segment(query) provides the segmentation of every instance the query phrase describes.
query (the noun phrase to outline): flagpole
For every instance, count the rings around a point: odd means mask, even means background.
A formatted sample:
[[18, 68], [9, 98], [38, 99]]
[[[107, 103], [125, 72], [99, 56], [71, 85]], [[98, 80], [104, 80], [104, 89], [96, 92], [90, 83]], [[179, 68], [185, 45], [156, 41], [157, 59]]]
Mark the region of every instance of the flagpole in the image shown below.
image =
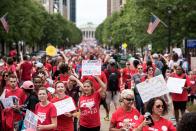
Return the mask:
[[7, 11], [1, 18], [5, 17], [8, 13]]
[[167, 29], [168, 27], [168, 25], [164, 23], [161, 19], [151, 12], [151, 16], [152, 15], [160, 19], [160, 21]]

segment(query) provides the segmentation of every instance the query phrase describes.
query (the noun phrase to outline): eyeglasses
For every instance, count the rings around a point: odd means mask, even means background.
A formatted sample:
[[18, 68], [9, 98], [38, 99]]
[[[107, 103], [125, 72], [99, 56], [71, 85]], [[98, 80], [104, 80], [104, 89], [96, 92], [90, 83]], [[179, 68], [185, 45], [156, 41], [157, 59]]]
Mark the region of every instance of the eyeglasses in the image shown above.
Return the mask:
[[132, 102], [134, 101], [134, 98], [123, 98], [126, 100]]
[[148, 69], [148, 71], [153, 71], [153, 69]]
[[158, 108], [162, 108], [163, 110], [164, 106], [162, 105], [157, 105], [154, 107]]

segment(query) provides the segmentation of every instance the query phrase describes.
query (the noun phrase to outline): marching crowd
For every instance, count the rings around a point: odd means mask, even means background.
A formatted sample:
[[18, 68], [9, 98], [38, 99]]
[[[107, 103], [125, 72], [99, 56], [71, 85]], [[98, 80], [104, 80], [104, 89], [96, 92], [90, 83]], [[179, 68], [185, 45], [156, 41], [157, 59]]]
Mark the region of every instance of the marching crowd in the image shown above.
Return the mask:
[[[110, 121], [110, 128], [104, 130], [117, 131], [192, 131], [196, 129], [195, 124], [196, 115], [192, 114], [186, 113], [186, 106], [188, 101], [194, 105], [196, 81], [196, 75], [194, 70], [190, 71], [187, 61], [176, 53], [168, 54], [153, 54], [149, 51], [146, 51], [143, 57], [139, 55], [133, 55], [134, 59], [126, 60], [126, 67], [122, 67], [117, 61], [115, 51], [108, 53], [102, 48], [98, 46], [93, 47], [86, 45], [86, 47], [79, 48], [74, 51], [70, 51], [66, 52], [60, 51], [60, 55], [54, 58], [46, 55], [41, 57], [24, 55], [22, 60], [18, 63], [15, 59], [15, 56], [9, 57], [0, 57], [0, 99], [12, 97], [14, 104], [11, 108], [4, 108], [3, 104], [0, 105], [0, 124], [1, 130], [5, 131], [22, 130], [22, 123], [27, 109], [35, 113], [38, 117], [37, 131], [99, 131], [101, 126], [100, 117], [100, 106], [103, 106], [106, 112], [105, 121]], [[138, 84], [161, 74], [164, 76], [166, 82], [169, 77], [186, 79], [182, 94], [172, 93], [159, 97], [152, 98], [147, 102], [143, 103], [136, 84]], [[102, 64], [101, 75], [97, 76], [82, 76], [82, 60], [100, 60]], [[72, 98], [75, 104], [76, 110], [62, 114], [57, 116], [57, 111], [53, 103], [69, 98]], [[174, 125], [168, 118], [162, 117], [169, 111], [173, 113], [177, 125]], [[112, 102], [115, 107], [115, 111], [111, 113], [110, 106]]]

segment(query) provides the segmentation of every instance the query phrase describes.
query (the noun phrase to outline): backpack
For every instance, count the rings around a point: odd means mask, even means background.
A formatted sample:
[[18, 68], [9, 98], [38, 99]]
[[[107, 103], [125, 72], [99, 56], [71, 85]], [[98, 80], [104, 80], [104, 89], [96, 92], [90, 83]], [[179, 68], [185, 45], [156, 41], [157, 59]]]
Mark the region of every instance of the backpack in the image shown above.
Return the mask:
[[119, 81], [118, 79], [119, 75], [120, 74], [116, 71], [118, 70], [116, 68], [114, 72], [111, 72], [111, 70], [108, 70], [109, 74], [108, 81], [108, 88], [110, 92], [111, 90], [112, 94], [112, 98], [113, 96], [113, 92], [115, 92], [115, 94], [118, 89]]

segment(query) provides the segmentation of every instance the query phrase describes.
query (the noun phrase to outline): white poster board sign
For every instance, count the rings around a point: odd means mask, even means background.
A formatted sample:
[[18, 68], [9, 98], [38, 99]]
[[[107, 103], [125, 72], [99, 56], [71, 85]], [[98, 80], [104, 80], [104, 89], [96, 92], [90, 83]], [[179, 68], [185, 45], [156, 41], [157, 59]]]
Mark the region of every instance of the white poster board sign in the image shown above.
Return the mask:
[[183, 79], [177, 78], [169, 77], [167, 81], [167, 87], [169, 91], [169, 92], [174, 93], [182, 94], [183, 89], [181, 88], [184, 87], [186, 80], [187, 79]]
[[26, 130], [29, 129], [37, 131], [35, 130], [37, 130], [38, 116], [29, 110], [26, 110], [26, 113], [23, 125]]
[[72, 111], [76, 110], [76, 108], [73, 100], [70, 96], [69, 98], [63, 100], [53, 103], [55, 106], [57, 110], [57, 116], [61, 115], [67, 112], [67, 113]]
[[99, 60], [83, 60], [82, 63], [82, 76], [97, 75], [101, 75], [101, 61]]
[[8, 108], [13, 106], [14, 105], [13, 100], [13, 98], [11, 97], [7, 97], [9, 98], [0, 99], [4, 107], [4, 108]]
[[196, 57], [191, 57], [191, 70], [196, 70]]
[[162, 75], [158, 75], [158, 76], [152, 78], [136, 85], [137, 88], [142, 100], [144, 103], [151, 99], [152, 98], [158, 97], [168, 93], [169, 92], [167, 88], [166, 87], [166, 83]]

